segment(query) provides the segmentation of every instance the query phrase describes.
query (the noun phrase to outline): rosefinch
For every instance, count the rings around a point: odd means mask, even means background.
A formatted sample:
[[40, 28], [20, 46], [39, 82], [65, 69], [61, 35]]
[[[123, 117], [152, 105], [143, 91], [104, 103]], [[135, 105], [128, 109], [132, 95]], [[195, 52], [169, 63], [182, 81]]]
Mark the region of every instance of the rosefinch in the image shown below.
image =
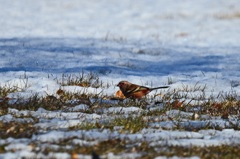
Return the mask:
[[123, 94], [126, 98], [139, 99], [140, 99], [145, 96], [150, 92], [154, 90], [159, 89], [167, 88], [170, 86], [164, 86], [152, 88], [149, 88], [147, 87], [134, 84], [131, 83], [127, 81], [120, 81], [117, 86], [119, 87]]

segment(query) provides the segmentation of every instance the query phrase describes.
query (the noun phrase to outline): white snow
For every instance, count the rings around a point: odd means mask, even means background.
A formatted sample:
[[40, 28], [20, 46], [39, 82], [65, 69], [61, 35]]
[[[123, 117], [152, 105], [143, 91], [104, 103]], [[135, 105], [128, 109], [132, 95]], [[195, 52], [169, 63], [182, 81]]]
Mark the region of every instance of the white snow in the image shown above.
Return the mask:
[[[18, 92], [7, 94], [13, 104], [16, 98], [27, 99], [34, 95], [45, 97], [51, 95], [59, 98], [56, 92], [60, 89], [67, 92], [78, 93], [97, 94], [113, 96], [118, 89], [115, 85], [122, 80], [127, 80], [134, 83], [151, 87], [166, 85], [170, 84], [170, 88], [151, 92], [148, 97], [158, 94], [164, 94], [179, 89], [183, 90], [178, 94], [186, 94], [186, 89], [190, 90], [185, 101], [195, 104], [191, 97], [200, 98], [203, 94], [206, 98], [211, 97], [221, 100], [221, 95], [235, 93], [239, 99], [240, 89], [240, 41], [240, 1], [232, 0], [185, 0], [180, 2], [176, 0], [168, 0], [112, 1], [108, 0], [98, 1], [94, 0], [84, 1], [74, 0], [70, 1], [54, 0], [28, 1], [30, 0], [12, 1], [0, 0], [0, 86], [12, 87], [17, 88]], [[7, 145], [5, 149], [6, 153], [0, 154], [0, 158], [71, 158], [71, 154], [63, 153], [51, 153], [47, 155], [40, 153], [33, 152], [29, 143], [39, 140], [42, 149], [48, 148], [47, 142], [53, 145], [60, 140], [70, 139], [70, 149], [73, 144], [83, 145], [95, 145], [100, 141], [117, 138], [126, 139], [132, 142], [145, 141], [154, 147], [163, 146], [181, 146], [185, 147], [194, 146], [240, 145], [240, 131], [232, 129], [235, 125], [239, 128], [238, 119], [231, 117], [227, 120], [200, 115], [199, 119], [192, 120], [193, 113], [174, 110], [167, 111], [164, 117], [156, 117], [157, 121], [148, 123], [150, 128], [135, 134], [122, 134], [114, 130], [91, 130], [67, 131], [68, 128], [86, 122], [93, 123], [111, 121], [115, 115], [137, 115], [147, 111], [133, 105], [129, 107], [114, 107], [115, 101], [102, 100], [112, 106], [108, 108], [98, 108], [92, 113], [87, 113], [91, 106], [83, 104], [74, 106], [65, 110], [51, 111], [40, 108], [36, 111], [8, 109], [8, 114], [0, 116], [0, 121], [7, 122], [13, 121], [24, 122], [33, 122], [32, 116], [40, 120], [35, 126], [44, 131], [27, 140], [15, 139], [0, 139], [0, 145]], [[62, 77], [67, 74], [78, 75], [82, 72], [93, 72], [99, 75], [99, 79], [103, 82], [103, 88], [98, 88], [75, 86], [61, 86]], [[104, 157], [111, 158], [134, 158], [139, 157], [137, 153], [124, 153], [120, 155], [109, 153]], [[161, 105], [154, 105], [149, 106], [149, 111], [166, 109]], [[200, 130], [196, 132], [175, 130], [179, 128], [195, 128]], [[82, 158], [92, 158], [88, 155], [77, 154]], [[193, 88], [205, 88], [204, 93]], [[167, 118], [178, 118], [177, 123]], [[211, 130], [204, 130], [205, 126], [210, 126]], [[213, 130], [217, 127], [223, 130]], [[0, 95], [0, 102], [4, 99]], [[198, 156], [193, 156], [189, 158], [198, 158]], [[193, 108], [194, 112], [200, 109]], [[159, 156], [158, 159], [166, 156]]]

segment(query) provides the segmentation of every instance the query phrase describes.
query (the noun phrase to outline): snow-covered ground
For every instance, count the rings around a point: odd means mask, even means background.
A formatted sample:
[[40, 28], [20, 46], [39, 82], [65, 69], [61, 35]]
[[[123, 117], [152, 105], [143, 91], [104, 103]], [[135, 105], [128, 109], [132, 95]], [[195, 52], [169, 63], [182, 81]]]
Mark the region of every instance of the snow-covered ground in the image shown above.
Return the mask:
[[[9, 94], [10, 98], [22, 97], [27, 98], [36, 93], [43, 96], [50, 95], [57, 96], [56, 92], [60, 87], [65, 90], [73, 92], [85, 90], [90, 93], [102, 93], [112, 97], [118, 89], [115, 85], [122, 80], [127, 80], [134, 83], [152, 87], [170, 84], [171, 88], [160, 92], [166, 93], [186, 86], [190, 88], [197, 86], [206, 87], [204, 94], [208, 97], [218, 97], [219, 93], [224, 94], [233, 93], [239, 95], [240, 91], [240, 1], [232, 0], [186, 0], [182, 1], [172, 0], [111, 1], [107, 0], [100, 1], [92, 0], [86, 1], [44, 0], [40, 1], [18, 0], [6, 1], [0, 0], [0, 86], [17, 86], [22, 91]], [[176, 130], [176, 125], [172, 120], [163, 120], [149, 123], [149, 129], [145, 129], [135, 134], [122, 134], [117, 131], [103, 130], [91, 130], [65, 131], [65, 129], [86, 121], [106, 121], [117, 113], [132, 115], [146, 110], [134, 106], [129, 108], [121, 107], [113, 107], [89, 114], [85, 113], [88, 106], [74, 106], [70, 111], [49, 111], [42, 109], [35, 111], [21, 111], [9, 108], [9, 114], [0, 117], [0, 121], [32, 122], [28, 114], [41, 120], [35, 126], [47, 131], [37, 134], [29, 139], [24, 138], [16, 139], [11, 138], [5, 139], [0, 139], [0, 145], [6, 145], [6, 153], [0, 154], [0, 158], [35, 157], [43, 157], [70, 158], [71, 154], [63, 153], [54, 153], [44, 156], [31, 146], [32, 141], [37, 141], [39, 150], [50, 147], [55, 148], [55, 141], [67, 139], [73, 139], [65, 149], [70, 149], [75, 145], [93, 145], [109, 139], [128, 139], [130, 144], [138, 141], [147, 142], [151, 146], [156, 148], [164, 145], [169, 146], [201, 146], [240, 145], [240, 132], [232, 128], [231, 124], [238, 124], [239, 117], [233, 117], [226, 121], [217, 117], [213, 118], [204, 116], [199, 120], [191, 120], [192, 113], [186, 112], [178, 112], [171, 110], [166, 114], [173, 117], [180, 114], [181, 120], [179, 125], [185, 128], [190, 125], [196, 129], [204, 128], [206, 124], [210, 124], [211, 130], [201, 130], [197, 132]], [[97, 89], [68, 86], [61, 87], [56, 79], [60, 79], [65, 74], [78, 74], [82, 72], [95, 72], [106, 87]], [[132, 158], [139, 157], [137, 153], [121, 154], [122, 158]], [[117, 157], [113, 153], [109, 153], [106, 157], [110, 158]], [[24, 115], [24, 121], [19, 121], [18, 117]], [[221, 127], [222, 131], [214, 130], [215, 127]], [[197, 91], [190, 95], [199, 95]]]

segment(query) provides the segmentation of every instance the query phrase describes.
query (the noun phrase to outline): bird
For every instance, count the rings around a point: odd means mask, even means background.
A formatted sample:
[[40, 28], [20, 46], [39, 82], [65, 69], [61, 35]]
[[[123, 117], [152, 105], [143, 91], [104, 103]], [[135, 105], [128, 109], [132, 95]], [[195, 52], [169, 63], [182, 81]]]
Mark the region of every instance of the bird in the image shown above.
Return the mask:
[[136, 99], [140, 99], [145, 96], [152, 91], [158, 89], [162, 89], [170, 87], [168, 86], [164, 86], [152, 88], [147, 87], [138, 85], [136, 84], [131, 83], [127, 81], [120, 81], [117, 85], [120, 89], [123, 95], [127, 98]]
[[117, 98], [118, 99], [125, 99], [126, 98], [122, 92], [123, 91], [119, 90], [115, 93], [115, 95]]

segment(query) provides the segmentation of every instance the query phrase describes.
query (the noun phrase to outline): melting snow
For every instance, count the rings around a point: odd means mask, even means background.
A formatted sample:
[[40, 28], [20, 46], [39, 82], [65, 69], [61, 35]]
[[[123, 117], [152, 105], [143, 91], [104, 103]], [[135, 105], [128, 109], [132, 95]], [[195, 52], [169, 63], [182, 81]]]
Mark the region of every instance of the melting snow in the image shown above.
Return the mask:
[[[116, 84], [123, 79], [146, 86], [153, 87], [171, 83], [171, 87], [167, 90], [153, 91], [148, 95], [164, 94], [175, 89], [182, 88], [206, 87], [204, 96], [215, 98], [222, 94], [235, 93], [239, 98], [240, 88], [239, 73], [240, 45], [239, 41], [240, 25], [239, 11], [240, 1], [230, 0], [202, 0], [195, 1], [187, 0], [180, 3], [175, 0], [148, 1], [142, 0], [137, 2], [124, 0], [120, 2], [104, 1], [50, 1], [45, 0], [31, 2], [25, 0], [21, 1], [1, 1], [0, 12], [1, 19], [0, 32], [0, 86], [7, 86], [17, 88], [18, 92], [7, 94], [13, 104], [16, 98], [22, 98], [27, 99], [33, 95], [43, 96], [52, 95], [58, 97], [56, 93], [58, 89], [74, 93], [80, 92], [113, 96], [117, 89]], [[36, 111], [8, 109], [8, 114], [0, 116], [0, 121], [7, 122], [13, 121], [24, 122], [33, 122], [31, 116], [40, 119], [35, 126], [43, 131], [35, 135], [30, 139], [0, 139], [0, 145], [5, 145], [5, 153], [0, 154], [0, 158], [71, 158], [71, 154], [57, 152], [46, 154], [41, 153], [41, 149], [53, 148], [59, 140], [71, 139], [69, 150], [74, 145], [95, 145], [101, 141], [118, 138], [128, 140], [133, 143], [147, 141], [152, 147], [167, 146], [182, 146], [186, 147], [195, 146], [203, 146], [240, 145], [240, 132], [233, 129], [234, 125], [239, 128], [238, 118], [234, 117], [224, 120], [219, 117], [213, 118], [207, 115], [201, 115], [197, 120], [192, 120], [192, 115], [200, 109], [201, 103], [199, 107], [192, 108], [190, 113], [177, 110], [167, 111], [164, 117], [156, 117], [158, 121], [149, 122], [149, 129], [145, 129], [138, 133], [130, 134], [119, 133], [116, 126], [112, 131], [99, 129], [89, 130], [65, 131], [70, 127], [87, 122], [93, 123], [110, 121], [114, 115], [137, 115], [147, 110], [135, 106], [127, 107], [120, 107], [98, 108], [92, 114], [86, 112], [91, 108], [83, 104], [57, 111], [49, 111], [41, 108]], [[79, 74], [82, 70], [97, 73], [105, 88], [88, 88], [77, 86], [61, 86], [58, 81], [65, 74]], [[139, 158], [142, 154], [132, 153], [124, 153], [119, 156], [109, 152], [105, 158]], [[147, 111], [164, 110], [164, 105], [157, 105], [151, 104]], [[193, 90], [188, 96], [201, 97], [202, 92]], [[35, 141], [39, 141], [34, 153], [31, 145]], [[91, 156], [78, 154], [78, 158], [91, 158]], [[102, 102], [114, 105], [114, 101], [103, 100]], [[176, 128], [189, 128], [190, 131], [180, 131]], [[177, 123], [168, 118], [179, 118]], [[193, 133], [190, 129], [198, 129], [199, 131]], [[217, 127], [223, 131], [213, 130]], [[204, 130], [205, 126], [212, 129]], [[196, 103], [186, 99], [186, 102]], [[196, 155], [190, 158], [198, 158]], [[37, 148], [40, 153], [36, 153]]]

